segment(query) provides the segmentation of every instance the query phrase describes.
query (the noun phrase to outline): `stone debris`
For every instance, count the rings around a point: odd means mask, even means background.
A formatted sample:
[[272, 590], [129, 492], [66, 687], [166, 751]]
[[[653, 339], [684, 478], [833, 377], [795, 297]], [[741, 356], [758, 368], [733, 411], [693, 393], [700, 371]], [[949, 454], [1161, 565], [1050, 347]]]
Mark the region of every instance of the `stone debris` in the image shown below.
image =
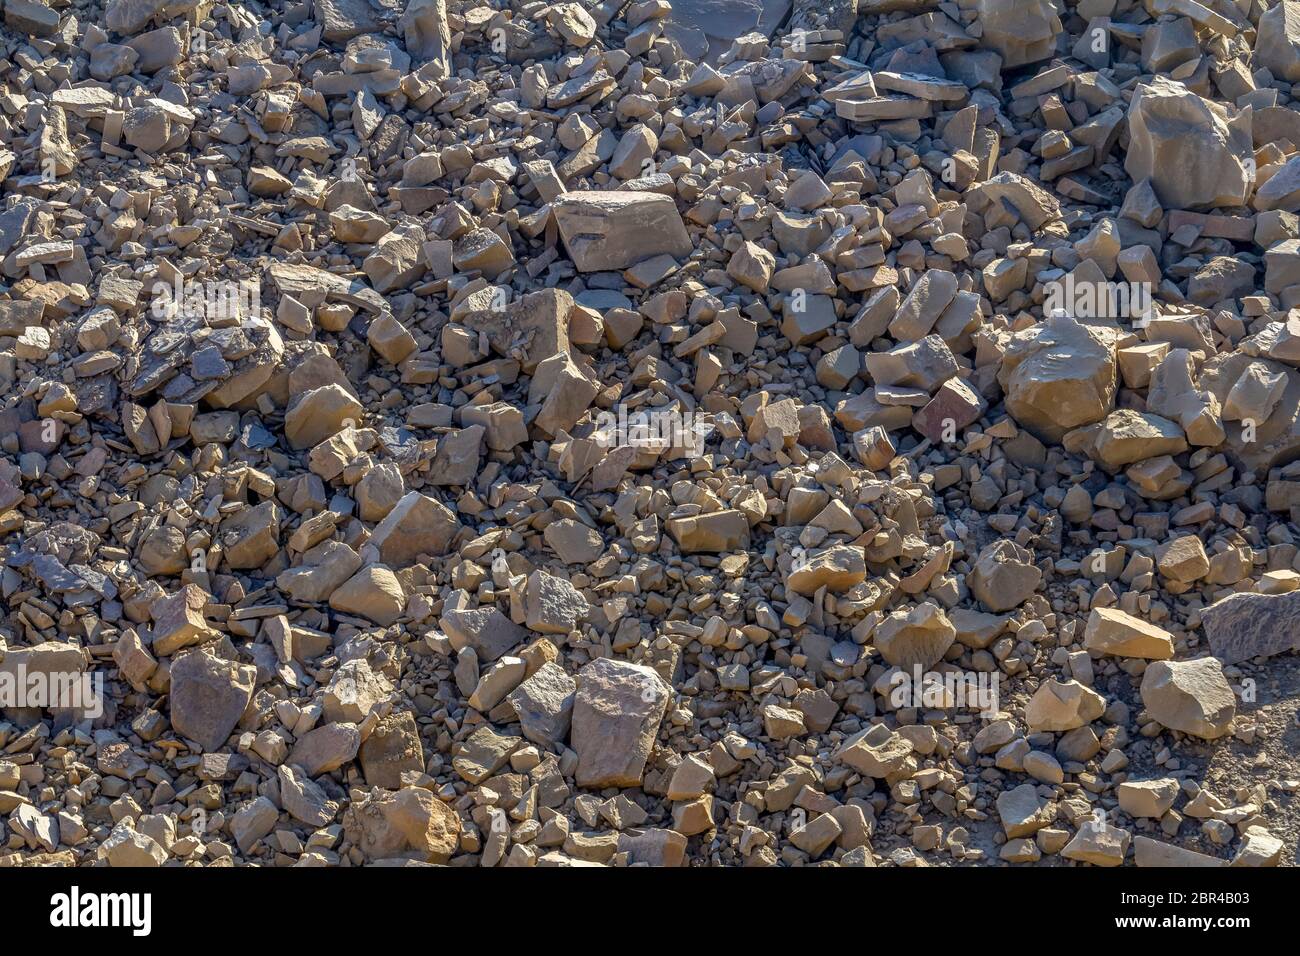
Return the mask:
[[1294, 862], [1296, 608], [1300, 593], [1300, 148], [1300, 4], [1197, 2], [655, 0], [536, 4], [425, 0], [203, 5], [5, 0], [0, 64], [0, 865], [518, 866], [1269, 865]]

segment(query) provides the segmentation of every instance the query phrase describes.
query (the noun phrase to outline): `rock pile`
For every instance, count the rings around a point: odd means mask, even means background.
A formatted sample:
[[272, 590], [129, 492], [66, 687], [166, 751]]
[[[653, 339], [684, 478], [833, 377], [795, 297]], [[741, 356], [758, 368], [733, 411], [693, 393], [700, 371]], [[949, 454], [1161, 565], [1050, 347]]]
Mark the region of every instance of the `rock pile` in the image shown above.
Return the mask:
[[0, 1], [0, 863], [131, 866], [440, 864], [478, 866], [1095, 864], [1261, 866], [1294, 860], [1300, 769], [1284, 741], [1300, 686], [1300, 121], [1300, 0], [1248, 5], [1227, 0], [862, 0], [820, 5], [764, 0], [323, 0], [166, 4], [158, 0]]

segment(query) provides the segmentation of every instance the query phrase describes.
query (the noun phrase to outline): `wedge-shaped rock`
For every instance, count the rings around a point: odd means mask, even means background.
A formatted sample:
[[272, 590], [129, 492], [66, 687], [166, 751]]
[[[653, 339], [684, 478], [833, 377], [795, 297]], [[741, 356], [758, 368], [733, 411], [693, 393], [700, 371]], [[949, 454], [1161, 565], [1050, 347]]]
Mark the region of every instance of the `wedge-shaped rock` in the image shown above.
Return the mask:
[[173, 654], [184, 647], [204, 643], [219, 636], [207, 623], [203, 615], [203, 610], [211, 596], [196, 584], [187, 584], [174, 594], [160, 599], [153, 604], [150, 611], [154, 621], [154, 638], [151, 647], [154, 654], [161, 656]]
[[1174, 656], [1173, 636], [1167, 631], [1116, 608], [1097, 607], [1092, 610], [1085, 629], [1085, 648], [1114, 656], [1155, 660], [1168, 660]]
[[405, 607], [405, 593], [396, 576], [389, 568], [381, 565], [373, 565], [362, 569], [329, 596], [330, 607], [343, 613], [364, 617], [385, 627], [393, 623], [401, 616]]
[[522, 732], [526, 738], [547, 748], [563, 743], [569, 734], [577, 685], [559, 664], [548, 661], [508, 695], [507, 699], [519, 718]]
[[297, 398], [291, 406], [285, 416], [285, 435], [292, 447], [296, 449], [309, 448], [337, 433], [350, 421], [355, 424], [360, 422], [363, 408], [353, 395], [340, 385], [332, 383], [306, 392]]
[[409, 566], [421, 553], [436, 556], [444, 555], [461, 526], [453, 513], [439, 501], [413, 491], [405, 495], [374, 530], [369, 543], [378, 548], [385, 565], [398, 568]]
[[1227, 865], [1227, 861], [1172, 844], [1139, 835], [1133, 838], [1135, 865], [1139, 867], [1221, 867]]
[[1274, 77], [1292, 83], [1300, 80], [1300, 3], [1295, 0], [1283, 0], [1268, 9], [1259, 17], [1257, 38], [1254, 50], [1254, 60], [1261, 66], [1268, 69]]
[[527, 632], [493, 606], [468, 609], [450, 609], [444, 612], [441, 619], [442, 630], [447, 634], [454, 649], [473, 648], [481, 662], [488, 663], [494, 661], [527, 639]]
[[1026, 783], [1000, 793], [996, 802], [999, 815], [1008, 838], [1028, 837], [1052, 823], [1055, 817], [1055, 808], [1038, 795], [1036, 786], [1031, 783]]

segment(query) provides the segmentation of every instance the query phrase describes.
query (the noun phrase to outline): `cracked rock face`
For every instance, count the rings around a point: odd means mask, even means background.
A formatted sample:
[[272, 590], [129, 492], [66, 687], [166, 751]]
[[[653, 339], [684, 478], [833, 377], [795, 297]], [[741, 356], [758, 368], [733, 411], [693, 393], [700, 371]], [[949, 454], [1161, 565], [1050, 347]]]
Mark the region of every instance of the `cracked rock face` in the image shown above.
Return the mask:
[[194, 7], [157, 0], [5, 0], [0, 60], [0, 865], [217, 866], [624, 866], [1271, 865], [1295, 860], [1295, 604], [1300, 590], [1300, 113], [1300, 4], [869, 0], [325, 1]]

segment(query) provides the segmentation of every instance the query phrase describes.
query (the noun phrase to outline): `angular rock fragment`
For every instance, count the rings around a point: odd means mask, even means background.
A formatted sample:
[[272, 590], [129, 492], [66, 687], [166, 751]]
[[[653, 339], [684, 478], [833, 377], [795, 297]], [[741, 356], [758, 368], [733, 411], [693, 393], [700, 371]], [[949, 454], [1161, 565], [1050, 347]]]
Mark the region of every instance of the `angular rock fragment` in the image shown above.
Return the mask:
[[660, 194], [620, 191], [572, 192], [558, 198], [552, 205], [552, 213], [569, 254], [580, 272], [620, 270], [652, 257], [665, 254], [680, 259], [691, 253], [692, 245], [673, 200]]
[[1236, 710], [1236, 699], [1223, 674], [1221, 663], [1213, 656], [1187, 661], [1159, 661], [1149, 665], [1144, 674], [1140, 689], [1142, 701], [1148, 713], [1163, 726], [1209, 740], [1223, 736], [1230, 731]]
[[256, 675], [255, 668], [226, 660], [204, 650], [193, 650], [176, 657], [170, 668], [171, 689], [170, 698], [171, 723], [177, 733], [196, 742], [206, 751], [216, 751], [222, 747], [238, 723], [252, 697]]
[[584, 667], [576, 676], [577, 685], [572, 714], [571, 746], [578, 755], [577, 786], [594, 789], [610, 787], [639, 786], [655, 735], [668, 704], [670, 695], [663, 681], [655, 671], [644, 666], [608, 659], [599, 659]]

